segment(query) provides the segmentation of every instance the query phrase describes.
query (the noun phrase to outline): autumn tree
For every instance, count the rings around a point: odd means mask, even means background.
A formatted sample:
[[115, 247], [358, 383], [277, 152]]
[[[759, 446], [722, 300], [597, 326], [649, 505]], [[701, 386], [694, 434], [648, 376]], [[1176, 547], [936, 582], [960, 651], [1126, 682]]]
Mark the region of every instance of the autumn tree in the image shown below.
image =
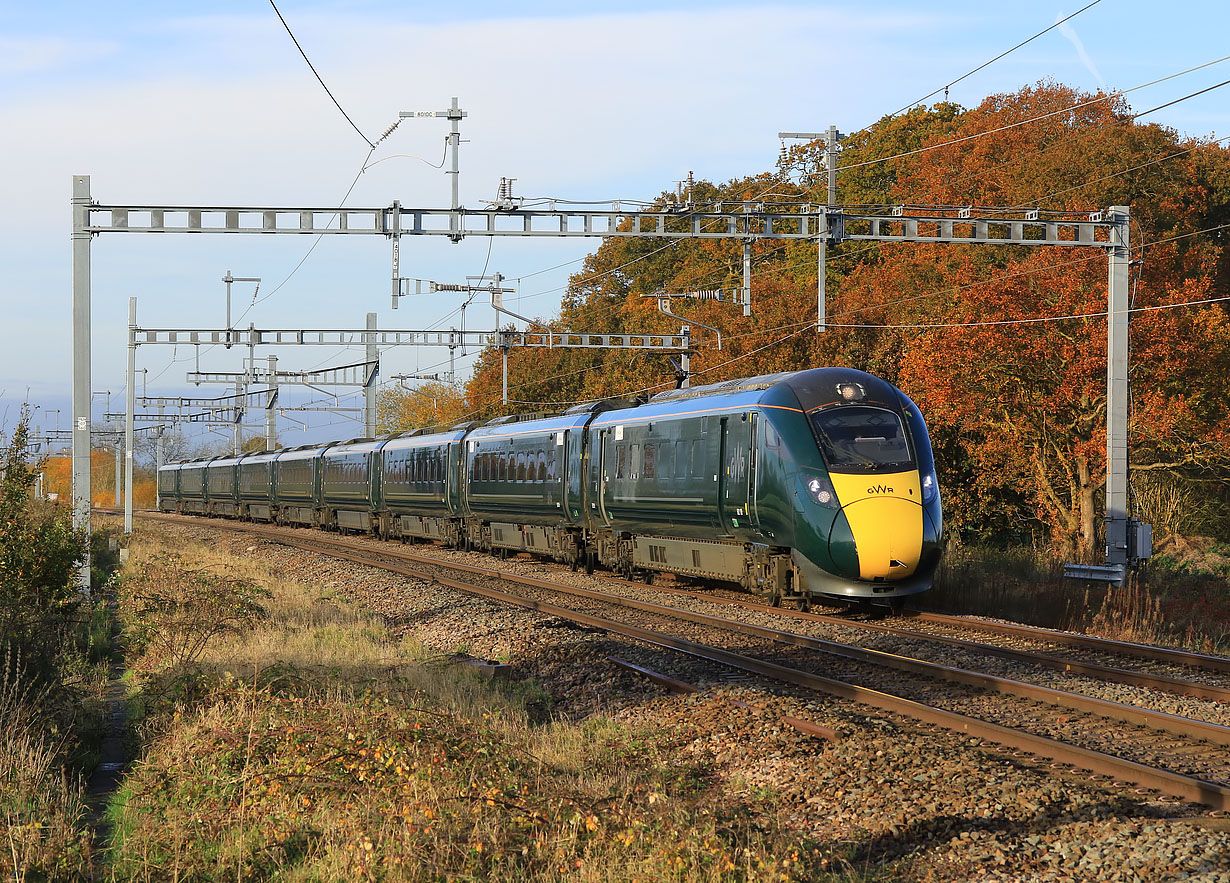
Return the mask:
[[[692, 369], [697, 383], [823, 365], [851, 365], [895, 381], [919, 403], [931, 424], [950, 525], [969, 538], [1041, 532], [1060, 553], [1095, 556], [1100, 542], [1100, 492], [1105, 483], [1106, 257], [1100, 248], [847, 243], [829, 248], [826, 269], [830, 330], [815, 334], [816, 257], [814, 244], [761, 242], [753, 244], [753, 316], [716, 302], [680, 304], [687, 315], [723, 331], [723, 349], [701, 331]], [[838, 201], [851, 209], [899, 205], [938, 208], [993, 206], [1081, 212], [1124, 204], [1132, 210], [1132, 468], [1188, 480], [1229, 481], [1230, 325], [1222, 303], [1230, 281], [1225, 229], [1230, 222], [1230, 150], [1134, 119], [1124, 99], [1045, 82], [965, 108], [949, 103], [914, 110], [855, 133], [843, 143]], [[555, 327], [575, 331], [675, 332], [678, 322], [656, 313], [654, 292], [741, 285], [741, 242], [614, 238], [604, 241], [572, 278]], [[538, 410], [575, 401], [663, 389], [673, 385], [673, 368], [661, 355], [581, 350], [510, 352], [509, 410]], [[818, 143], [786, 150], [773, 171], [694, 190], [695, 202], [824, 203], [826, 182]], [[480, 359], [467, 389], [472, 412], [491, 415], [499, 409], [501, 359], [490, 349]]]
[[414, 388], [400, 386], [385, 388], [377, 395], [377, 423], [379, 432], [392, 432], [426, 428], [446, 428], [464, 420], [468, 414], [467, 399], [463, 388], [445, 382], [431, 381]]

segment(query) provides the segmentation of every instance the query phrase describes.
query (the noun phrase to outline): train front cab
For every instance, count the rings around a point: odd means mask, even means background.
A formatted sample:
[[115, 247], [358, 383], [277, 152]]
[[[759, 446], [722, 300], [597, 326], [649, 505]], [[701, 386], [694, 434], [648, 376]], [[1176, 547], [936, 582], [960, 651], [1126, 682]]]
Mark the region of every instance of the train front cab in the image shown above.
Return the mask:
[[802, 373], [786, 383], [797, 396], [805, 416], [807, 433], [794, 432], [794, 445], [803, 449], [796, 475], [795, 541], [792, 556], [810, 593], [861, 601], [880, 600], [891, 602], [930, 588], [941, 551], [942, 522], [934, 462], [926, 427], [915, 404], [892, 385], [869, 374], [846, 369], [819, 369]]

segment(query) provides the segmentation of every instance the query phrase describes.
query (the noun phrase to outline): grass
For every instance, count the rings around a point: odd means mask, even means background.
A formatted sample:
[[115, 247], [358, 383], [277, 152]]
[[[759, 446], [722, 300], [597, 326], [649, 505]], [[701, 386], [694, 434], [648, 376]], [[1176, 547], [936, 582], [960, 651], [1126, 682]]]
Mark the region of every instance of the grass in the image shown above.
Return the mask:
[[[160, 534], [156, 543], [135, 538], [121, 599], [139, 606], [154, 573], [164, 604], [121, 613], [142, 628], [167, 616], [179, 641], [197, 648], [191, 656], [164, 640], [134, 641], [143, 752], [111, 807], [115, 836], [107, 857], [113, 878], [152, 880], [276, 879], [289, 881], [334, 879], [546, 881], [701, 881], [870, 879], [865, 870], [851, 874], [822, 871], [820, 850], [791, 833], [767, 808], [772, 796], [735, 798], [703, 766], [678, 758], [664, 736], [593, 717], [578, 724], [557, 721], [537, 725], [528, 706], [542, 697], [534, 685], [502, 685], [461, 669], [435, 664], [422, 646], [393, 636], [377, 616], [280, 576], [267, 567]], [[247, 600], [260, 588], [260, 611], [221, 627], [198, 620], [196, 633], [185, 627], [188, 598], [180, 595], [203, 573], [225, 573], [230, 589]]]
[[7, 880], [24, 881], [83, 878], [89, 876], [91, 848], [81, 781], [66, 763], [69, 741], [57, 733], [57, 723], [46, 711], [50, 691], [32, 689], [14, 660], [0, 657], [0, 841], [0, 872]]
[[948, 611], [1003, 618], [1045, 627], [1079, 631], [1112, 639], [1174, 646], [1209, 653], [1230, 654], [1230, 547], [1209, 539], [1166, 540], [1156, 555], [1121, 588], [1072, 580], [1063, 577], [1064, 562], [1044, 551], [1021, 548], [1008, 550], [964, 548], [943, 558], [934, 589], [926, 595], [926, 606]]

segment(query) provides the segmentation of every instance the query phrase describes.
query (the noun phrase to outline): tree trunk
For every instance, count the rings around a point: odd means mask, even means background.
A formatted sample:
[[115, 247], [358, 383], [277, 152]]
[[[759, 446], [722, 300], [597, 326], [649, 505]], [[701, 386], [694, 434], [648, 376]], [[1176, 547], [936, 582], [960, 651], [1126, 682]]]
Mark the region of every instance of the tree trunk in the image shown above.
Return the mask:
[[1079, 488], [1080, 541], [1081, 547], [1080, 552], [1082, 560], [1089, 561], [1093, 560], [1098, 540], [1095, 500], [1097, 487], [1092, 481], [1088, 458], [1082, 455], [1076, 457]]

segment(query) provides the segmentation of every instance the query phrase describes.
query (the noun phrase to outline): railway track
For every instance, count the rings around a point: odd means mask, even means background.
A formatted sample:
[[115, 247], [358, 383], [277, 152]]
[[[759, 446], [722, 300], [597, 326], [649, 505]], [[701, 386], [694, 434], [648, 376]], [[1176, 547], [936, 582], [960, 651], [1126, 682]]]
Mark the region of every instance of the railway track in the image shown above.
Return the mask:
[[[209, 526], [261, 535], [284, 545], [438, 583], [505, 603], [513, 604], [742, 671], [871, 706], [1018, 752], [1025, 752], [1224, 810], [1230, 809], [1229, 727], [965, 669], [820, 639], [778, 629], [524, 576], [493, 568], [446, 562], [372, 541], [240, 523], [210, 521]], [[657, 591], [822, 621], [838, 618], [771, 608], [741, 600], [719, 599], [686, 590], [652, 587]], [[176, 516], [150, 515], [163, 520], [202, 527], [201, 520]], [[881, 623], [855, 623], [872, 631], [890, 628]], [[447, 569], [463, 574], [461, 579], [443, 576]], [[521, 590], [517, 595], [507, 591], [511, 583]], [[721, 644], [739, 644], [737, 652]]]
[[[210, 521], [209, 526], [260, 535], [289, 546], [433, 582], [540, 612], [791, 685], [868, 705], [957, 733], [1128, 782], [1222, 810], [1230, 808], [1230, 762], [1225, 760], [1230, 728], [968, 670], [832, 642], [785, 631], [508, 573], [496, 568], [453, 563], [364, 540], [246, 524]], [[199, 519], [155, 515], [159, 519], [200, 526]], [[719, 646], [737, 635], [740, 652]], [[446, 568], [466, 574], [462, 580], [442, 576]], [[822, 615], [777, 610], [793, 616], [833, 619]], [[508, 583], [517, 584], [529, 594], [513, 594], [506, 591]], [[1012, 707], [1001, 702], [1006, 695], [1021, 700]], [[669, 588], [668, 593], [702, 596]], [[625, 611], [617, 620], [610, 610]]]

